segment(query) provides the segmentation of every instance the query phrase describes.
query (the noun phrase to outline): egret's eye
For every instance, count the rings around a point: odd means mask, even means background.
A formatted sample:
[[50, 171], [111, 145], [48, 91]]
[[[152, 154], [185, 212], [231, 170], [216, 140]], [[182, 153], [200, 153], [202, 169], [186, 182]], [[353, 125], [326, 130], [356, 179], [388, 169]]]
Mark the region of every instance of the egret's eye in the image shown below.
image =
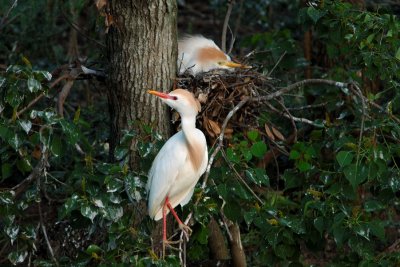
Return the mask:
[[172, 100], [177, 100], [179, 98], [176, 96], [172, 96]]
[[223, 65], [223, 62], [222, 61], [218, 61], [217, 64], [219, 65]]

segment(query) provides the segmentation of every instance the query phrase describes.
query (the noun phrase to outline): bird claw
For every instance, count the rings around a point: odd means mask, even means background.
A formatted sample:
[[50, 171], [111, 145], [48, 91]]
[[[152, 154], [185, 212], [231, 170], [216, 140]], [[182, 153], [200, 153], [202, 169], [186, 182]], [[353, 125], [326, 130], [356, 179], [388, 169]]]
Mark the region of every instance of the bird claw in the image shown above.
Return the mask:
[[192, 231], [190, 227], [182, 223], [183, 224], [179, 224], [179, 228], [181, 229], [183, 233], [186, 238], [187, 242], [189, 239], [189, 237], [192, 233]]

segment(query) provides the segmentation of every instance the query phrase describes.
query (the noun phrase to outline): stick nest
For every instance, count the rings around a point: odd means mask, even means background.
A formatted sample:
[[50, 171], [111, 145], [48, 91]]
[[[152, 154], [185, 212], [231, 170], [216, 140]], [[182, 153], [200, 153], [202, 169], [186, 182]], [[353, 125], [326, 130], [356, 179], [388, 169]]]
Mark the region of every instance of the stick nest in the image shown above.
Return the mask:
[[[176, 87], [188, 90], [192, 92], [201, 104], [202, 109], [198, 116], [198, 121], [199, 127], [204, 133], [210, 141], [214, 141], [221, 132], [223, 122], [231, 110], [245, 97], [256, 97], [264, 94], [267, 89], [272, 87], [272, 80], [258, 73], [247, 70], [238, 70], [234, 72], [213, 71], [194, 76], [182, 76], [178, 77]], [[252, 101], [247, 103], [233, 115], [225, 129], [225, 139], [231, 139], [233, 133], [244, 132], [251, 128], [259, 128], [258, 119], [260, 112], [260, 103]], [[173, 121], [177, 121], [179, 115], [175, 112], [173, 115]]]

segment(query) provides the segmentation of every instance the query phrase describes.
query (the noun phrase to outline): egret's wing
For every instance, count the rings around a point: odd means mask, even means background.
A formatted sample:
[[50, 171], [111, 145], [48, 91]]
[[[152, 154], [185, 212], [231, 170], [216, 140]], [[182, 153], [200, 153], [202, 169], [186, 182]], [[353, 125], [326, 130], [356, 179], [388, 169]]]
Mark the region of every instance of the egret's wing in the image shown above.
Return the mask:
[[179, 171], [185, 163], [188, 153], [187, 149], [183, 142], [183, 134], [179, 132], [169, 139], [162, 148], [156, 157], [150, 170], [149, 175], [149, 179], [146, 188], [149, 192], [148, 209], [150, 217], [154, 218], [159, 211], [161, 210], [165, 199], [172, 186], [177, 178]]

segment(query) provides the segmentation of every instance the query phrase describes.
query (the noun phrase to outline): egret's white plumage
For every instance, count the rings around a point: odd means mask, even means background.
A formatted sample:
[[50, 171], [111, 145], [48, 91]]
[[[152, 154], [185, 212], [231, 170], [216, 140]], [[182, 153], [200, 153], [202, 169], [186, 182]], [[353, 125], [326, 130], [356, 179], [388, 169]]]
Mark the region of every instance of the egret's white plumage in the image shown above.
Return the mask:
[[178, 57], [177, 62], [179, 74], [183, 74], [186, 71], [193, 75], [197, 75], [198, 73], [205, 72], [215, 69], [224, 69], [231, 70], [234, 68], [249, 68], [248, 66], [242, 65], [231, 61], [231, 58], [226, 54], [215, 44], [213, 40], [204, 37], [200, 35], [193, 36], [185, 36], [178, 41]]
[[[163, 218], [163, 209], [165, 209], [166, 197], [173, 208], [180, 204], [183, 205], [187, 204], [193, 194], [194, 188], [201, 175], [205, 172], [208, 160], [208, 156], [206, 140], [204, 134], [195, 126], [196, 116], [200, 110], [200, 106], [191, 92], [181, 89], [177, 89], [167, 94], [151, 91], [148, 92], [158, 96], [162, 101], [179, 112], [182, 124], [182, 130], [177, 133], [168, 140], [161, 149], [153, 162], [152, 166], [149, 173], [149, 179], [146, 187], [149, 193], [148, 206], [149, 215], [156, 220]], [[167, 208], [166, 213], [170, 212]]]

